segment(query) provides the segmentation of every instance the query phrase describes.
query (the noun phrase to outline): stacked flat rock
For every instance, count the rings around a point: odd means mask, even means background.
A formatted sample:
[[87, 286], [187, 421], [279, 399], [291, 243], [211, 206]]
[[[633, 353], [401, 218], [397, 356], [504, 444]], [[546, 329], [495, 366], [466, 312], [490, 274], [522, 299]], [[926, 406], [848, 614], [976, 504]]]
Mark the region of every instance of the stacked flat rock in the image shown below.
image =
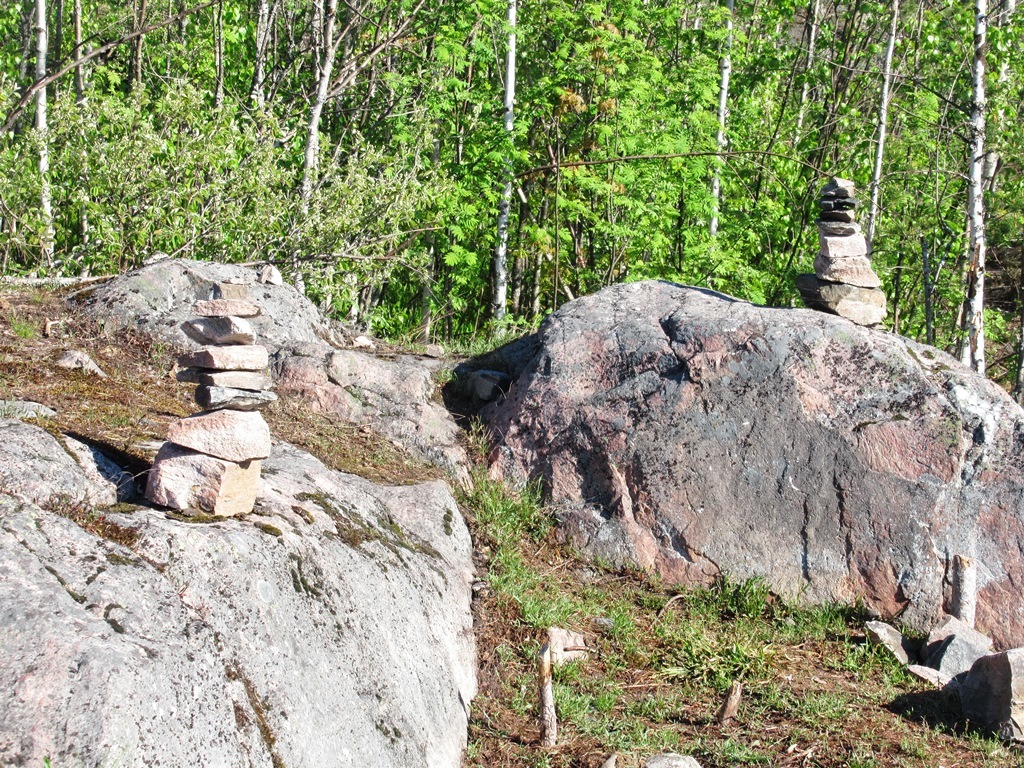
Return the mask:
[[258, 488], [262, 460], [270, 454], [271, 444], [269, 428], [259, 411], [276, 400], [267, 370], [268, 349], [255, 344], [255, 334], [247, 318], [261, 314], [260, 307], [253, 302], [245, 285], [233, 283], [216, 283], [210, 300], [196, 302], [192, 310], [198, 317], [182, 324], [186, 333], [204, 346], [179, 358], [178, 380], [198, 384], [194, 398], [203, 411], [170, 424], [166, 442], [158, 453], [148, 479], [146, 495], [152, 502], [188, 513], [200, 512], [217, 516], [245, 514], [252, 510]]
[[867, 242], [855, 220], [854, 211], [857, 205], [853, 183], [833, 176], [821, 191], [819, 220], [817, 221], [820, 249], [814, 263], [815, 273], [799, 275], [796, 280], [797, 286], [805, 302], [810, 307], [841, 316], [861, 325], [872, 326], [880, 324], [885, 317], [886, 303], [885, 294], [880, 288], [881, 282], [872, 269], [869, 259]]

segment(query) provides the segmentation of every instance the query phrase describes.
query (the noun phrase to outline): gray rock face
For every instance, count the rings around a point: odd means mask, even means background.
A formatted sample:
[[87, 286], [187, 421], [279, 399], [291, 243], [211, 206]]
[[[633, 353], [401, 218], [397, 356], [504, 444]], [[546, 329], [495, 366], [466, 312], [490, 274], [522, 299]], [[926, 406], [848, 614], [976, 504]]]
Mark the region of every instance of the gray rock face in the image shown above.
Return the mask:
[[182, 329], [183, 323], [194, 319], [193, 304], [210, 298], [215, 283], [238, 280], [251, 282], [250, 293], [264, 314], [248, 320], [260, 342], [274, 352], [282, 349], [293, 350], [303, 345], [312, 345], [325, 352], [329, 349], [330, 327], [314, 305], [289, 285], [256, 284], [257, 271], [248, 267], [168, 258], [103, 284], [79, 299], [87, 313], [113, 327], [128, 327], [137, 329], [181, 347], [192, 349], [198, 346]]
[[990, 654], [993, 650], [992, 640], [954, 617], [948, 616], [930, 632], [927, 643], [922, 652], [923, 663], [939, 671], [944, 675], [952, 678], [965, 672], [981, 657]]
[[[111, 766], [237, 766], [458, 767], [465, 744], [468, 704], [475, 691], [475, 661], [469, 605], [472, 568], [469, 535], [446, 485], [439, 482], [405, 488], [383, 487], [326, 469], [310, 455], [281, 444], [266, 463], [257, 516], [208, 524], [184, 524], [151, 510], [107, 515], [107, 521], [135, 532], [131, 549], [97, 537], [64, 518], [2, 493], [0, 502], [0, 764]], [[80, 477], [77, 492], [88, 488]]]
[[460, 441], [460, 431], [451, 416], [434, 394], [436, 388], [431, 370], [419, 361], [407, 357], [386, 361], [356, 350], [334, 350], [325, 359], [297, 356], [282, 358], [273, 365], [279, 391], [292, 393], [303, 397], [306, 403], [324, 411], [336, 413], [351, 421], [371, 424], [406, 448], [449, 471], [460, 483], [468, 480], [468, 459]]
[[[181, 347], [195, 350], [199, 345], [182, 330], [182, 323], [194, 319], [193, 304], [210, 299], [215, 284], [233, 282], [247, 285], [253, 300], [263, 313], [246, 321], [269, 352], [278, 392], [302, 397], [309, 406], [370, 425], [406, 449], [452, 473], [459, 482], [468, 481], [468, 459], [459, 439], [461, 432], [437, 396], [431, 373], [440, 364], [435, 360], [425, 361], [407, 356], [392, 361], [349, 350], [341, 350], [343, 335], [303, 296], [290, 285], [259, 281], [260, 270], [249, 267], [166, 258], [102, 285], [78, 298], [86, 313], [112, 327], [131, 327]], [[210, 372], [188, 373], [189, 380], [198, 384], [246, 389], [264, 389], [264, 384], [242, 379], [239, 372]], [[360, 374], [354, 378], [345, 378], [352, 369]]]
[[20, 419], [33, 418], [50, 418], [57, 415], [56, 411], [42, 404], [30, 401], [12, 400], [4, 400], [0, 399], [0, 417]]
[[269, 391], [240, 389], [227, 387], [205, 386], [199, 386], [195, 394], [196, 402], [205, 410], [229, 409], [242, 411], [257, 410], [267, 407], [278, 399], [277, 395]]
[[974, 663], [960, 688], [960, 696], [963, 715], [974, 723], [994, 731], [1004, 740], [1024, 741], [1024, 648], [1016, 648], [1002, 653], [983, 656]]
[[1024, 582], [1024, 507], [1024, 412], [1004, 391], [937, 350], [814, 311], [758, 307], [707, 291], [657, 281], [615, 286], [565, 305], [540, 327], [536, 353], [488, 422], [496, 444], [491, 473], [518, 481], [541, 476], [561, 515], [562, 533], [593, 555], [657, 570], [674, 581], [706, 583], [725, 571], [734, 578], [764, 577], [777, 592], [814, 601], [851, 601], [858, 596], [885, 617], [897, 614], [912, 628], [929, 629], [949, 607], [951, 558], [960, 552], [978, 562], [978, 628], [1004, 646], [1024, 643], [1024, 608], [1017, 585]]
[[840, 316], [859, 325], [872, 326], [880, 324], [885, 319], [886, 305], [885, 293], [879, 289], [832, 282], [821, 279], [813, 274], [801, 274], [796, 277], [796, 285], [804, 301], [809, 307]]
[[[46, 430], [14, 419], [0, 419], [0, 492], [46, 507], [85, 504], [104, 506], [114, 504], [118, 499], [117, 486], [101, 476], [101, 469], [94, 464], [88, 473]], [[86, 446], [80, 444], [83, 454], [90, 452]]]

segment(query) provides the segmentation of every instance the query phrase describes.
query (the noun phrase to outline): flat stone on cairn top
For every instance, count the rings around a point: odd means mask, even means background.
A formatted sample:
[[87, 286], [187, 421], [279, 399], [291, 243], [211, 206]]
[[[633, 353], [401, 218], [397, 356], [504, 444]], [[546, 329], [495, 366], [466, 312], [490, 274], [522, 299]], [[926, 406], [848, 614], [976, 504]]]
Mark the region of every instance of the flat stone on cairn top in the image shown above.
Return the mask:
[[841, 316], [863, 326], [876, 326], [884, 320], [886, 307], [885, 294], [880, 290], [881, 282], [871, 266], [868, 256], [868, 244], [855, 221], [854, 211], [858, 203], [853, 182], [833, 176], [821, 190], [819, 203], [820, 213], [817, 223], [819, 234], [819, 252], [814, 262], [814, 274], [799, 275], [796, 282], [803, 299], [809, 307]]
[[252, 510], [259, 486], [261, 459], [268, 457], [271, 449], [271, 431], [259, 411], [278, 399], [270, 390], [272, 382], [266, 371], [269, 360], [267, 348], [255, 344], [255, 332], [244, 318], [260, 315], [260, 307], [252, 301], [247, 285], [239, 282], [214, 283], [208, 300], [196, 302], [192, 310], [200, 317], [182, 324], [188, 335], [206, 345], [179, 358], [178, 380], [199, 384], [194, 395], [203, 412], [173, 422], [168, 429], [168, 440], [158, 454], [147, 484], [147, 497], [153, 502], [189, 513], [199, 511], [218, 516], [246, 514]]

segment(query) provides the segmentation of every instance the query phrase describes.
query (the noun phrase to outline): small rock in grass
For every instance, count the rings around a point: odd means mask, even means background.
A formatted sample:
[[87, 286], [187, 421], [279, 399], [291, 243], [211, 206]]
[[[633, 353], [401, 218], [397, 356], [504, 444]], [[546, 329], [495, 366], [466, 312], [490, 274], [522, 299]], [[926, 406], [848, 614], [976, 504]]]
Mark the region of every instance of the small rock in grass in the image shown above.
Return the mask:
[[898, 630], [885, 622], [877, 621], [868, 621], [865, 626], [865, 631], [870, 642], [876, 645], [881, 645], [888, 649], [901, 664], [906, 665], [916, 661], [916, 653], [913, 647]]
[[80, 369], [106, 379], [107, 376], [91, 358], [87, 353], [77, 350], [68, 350], [61, 355], [57, 360], [55, 364], [59, 367], [72, 370], [76, 369]]
[[700, 764], [692, 757], [671, 753], [663, 753], [661, 754], [652, 756], [647, 759], [644, 764], [645, 768], [701, 768]]
[[51, 418], [57, 415], [56, 411], [42, 404], [31, 401], [9, 400], [0, 400], [0, 417], [24, 419], [31, 418]]
[[915, 677], [925, 682], [931, 683], [939, 688], [943, 688], [951, 682], [952, 678], [938, 670], [934, 669], [930, 667], [917, 664], [911, 664], [906, 666], [906, 670]]
[[548, 631], [548, 642], [550, 649], [552, 666], [558, 666], [573, 661], [587, 658], [588, 652], [583, 635], [558, 627], [551, 627]]

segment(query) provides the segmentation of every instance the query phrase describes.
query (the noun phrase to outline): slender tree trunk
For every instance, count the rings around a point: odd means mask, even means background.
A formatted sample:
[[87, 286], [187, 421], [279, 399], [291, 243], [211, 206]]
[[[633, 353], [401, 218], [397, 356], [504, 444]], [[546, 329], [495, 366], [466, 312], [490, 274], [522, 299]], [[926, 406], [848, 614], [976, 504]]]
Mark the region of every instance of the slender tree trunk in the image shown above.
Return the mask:
[[[52, 69], [58, 69], [62, 59], [63, 45], [63, 36], [64, 0], [56, 0], [54, 7], [53, 30], [53, 44], [49, 51], [49, 64]], [[55, 89], [56, 95], [56, 83], [54, 83]]]
[[715, 160], [715, 166], [712, 179], [711, 191], [712, 195], [712, 214], [709, 226], [709, 234], [713, 237], [717, 235], [719, 224], [719, 214], [721, 203], [721, 174], [726, 146], [726, 128], [729, 85], [732, 65], [731, 60], [734, 0], [725, 0], [728, 11], [726, 19], [726, 38], [723, 53], [720, 62], [720, 82], [718, 116], [718, 130], [716, 140], [716, 144], [719, 155]]
[[22, 18], [21, 29], [21, 56], [19, 61], [18, 78], [19, 84], [27, 84], [29, 73], [28, 69], [33, 41], [33, 33], [38, 34], [35, 27], [37, 4], [34, 0], [27, 0]]
[[887, 132], [889, 96], [892, 78], [892, 62], [900, 15], [900, 0], [892, 0], [892, 18], [884, 62], [877, 128], [878, 137], [874, 159], [874, 164], [870, 189], [870, 201], [866, 227], [866, 238], [868, 245], [869, 257], [872, 249], [879, 209], [880, 187], [883, 161]]
[[271, 16], [271, 8], [268, 0], [257, 0], [257, 21], [255, 39], [254, 66], [252, 87], [250, 93], [250, 99], [253, 104], [261, 109], [265, 107], [265, 81], [266, 55], [270, 38]]
[[987, 42], [987, 0], [975, 0], [975, 21], [972, 74], [973, 86], [969, 132], [969, 149], [970, 157], [968, 187], [967, 231], [968, 239], [968, 266], [967, 283], [968, 291], [967, 342], [964, 346], [964, 362], [981, 375], [985, 373], [985, 346], [983, 317], [986, 245], [984, 198], [985, 128], [986, 99], [985, 94], [985, 50]]
[[326, 102], [339, 40], [335, 40], [334, 31], [337, 12], [338, 0], [328, 0], [324, 15], [322, 56], [314, 56], [317, 60], [315, 68], [317, 75], [316, 91], [311, 106], [307, 123], [302, 180], [300, 194], [303, 214], [307, 213], [309, 203], [319, 166], [319, 130], [322, 111]]
[[[52, 267], [54, 240], [54, 231], [49, 171], [47, 104], [46, 87], [38, 89], [36, 97], [35, 128], [39, 135], [40, 145], [38, 163], [40, 179], [40, 201], [44, 224], [40, 245], [40, 262], [48, 268]], [[46, 79], [47, 71], [47, 51], [48, 41], [47, 16], [45, 0], [36, 0], [37, 45], [36, 56], [36, 80]]]
[[794, 142], [794, 146], [799, 144], [805, 119], [810, 87], [809, 74], [813, 67], [819, 28], [820, 0], [813, 0], [809, 8], [808, 31], [808, 41], [807, 62], [805, 68], [805, 76], [798, 111]]
[[[506, 177], [499, 206], [498, 221], [498, 239], [493, 261], [493, 281], [491, 315], [494, 320], [501, 321], [506, 315], [508, 276], [507, 254], [508, 230], [512, 192], [512, 158], [507, 157], [505, 172]], [[504, 104], [504, 128], [508, 135], [509, 145], [513, 142], [516, 63], [516, 24], [517, 0], [509, 0], [507, 13], [508, 35]]]
[[921, 236], [922, 262], [923, 290], [924, 297], [925, 315], [926, 343], [933, 346], [935, 342], [934, 321], [934, 309], [933, 304], [934, 286], [930, 253], [930, 244], [926, 236]]
[[215, 27], [214, 31], [215, 43], [214, 55], [215, 59], [215, 100], [214, 104], [216, 109], [222, 109], [224, 100], [224, 43], [223, 34], [224, 30], [223, 19], [223, 0], [221, 0], [215, 8]]
[[85, 99], [85, 87], [84, 68], [81, 60], [83, 40], [82, 27], [82, 0], [74, 0], [73, 13], [73, 20], [75, 44], [73, 55], [75, 63], [74, 77], [76, 100], [79, 105], [83, 104]]
[[[142, 84], [143, 56], [144, 35], [139, 35], [133, 43], [130, 64], [130, 79], [131, 89], [139, 88]], [[135, 31], [144, 28], [146, 23], [147, 0], [138, 0], [135, 17]]]

